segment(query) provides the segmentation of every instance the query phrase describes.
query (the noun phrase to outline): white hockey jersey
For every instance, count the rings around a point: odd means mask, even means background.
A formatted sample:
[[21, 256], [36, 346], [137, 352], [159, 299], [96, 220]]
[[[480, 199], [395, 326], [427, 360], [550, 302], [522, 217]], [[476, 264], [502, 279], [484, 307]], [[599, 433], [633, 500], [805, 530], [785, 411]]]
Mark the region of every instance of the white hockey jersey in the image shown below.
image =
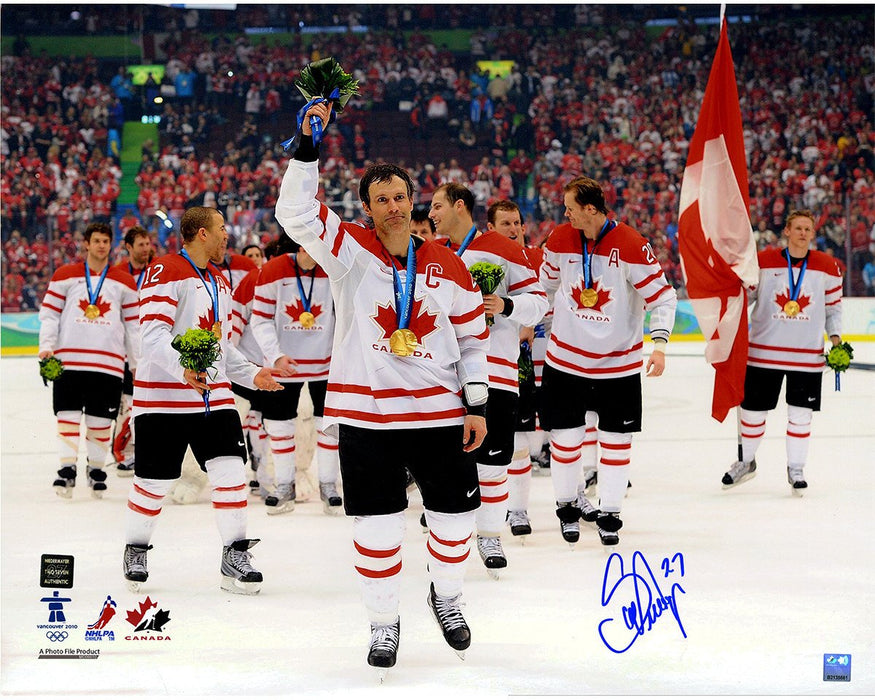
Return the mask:
[[[170, 254], [153, 261], [141, 291], [140, 320], [142, 353], [135, 377], [132, 416], [147, 413], [195, 413], [204, 411], [204, 401], [200, 394], [183, 380], [184, 368], [180, 365], [178, 352], [170, 346], [173, 338], [191, 328], [211, 329], [215, 321], [211, 295], [193, 267], [181, 254]], [[248, 361], [230, 341], [232, 322], [232, 300], [230, 288], [224, 277], [214, 273], [219, 295], [217, 320], [222, 324], [221, 345], [222, 353], [209, 373], [210, 396], [210, 410], [236, 408], [230, 380], [248, 388], [255, 388], [253, 380], [260, 368]], [[211, 281], [205, 274], [207, 285]]]
[[[122, 379], [126, 360], [131, 367], [136, 367], [138, 350], [138, 299], [135, 281], [129, 274], [114, 267], [109, 268], [96, 300], [100, 315], [92, 319], [86, 317], [85, 311], [90, 303], [85, 275], [85, 262], [61, 266], [50, 280], [39, 315], [40, 322], [39, 351], [51, 351], [70, 370], [102, 372]], [[96, 289], [102, 271], [90, 270], [92, 289]]]
[[[842, 286], [841, 273], [835, 259], [819, 251], [808, 251], [807, 265], [796, 300], [800, 308], [798, 313], [792, 316], [784, 312], [784, 306], [790, 299], [790, 282], [787, 254], [774, 248], [758, 253], [760, 272], [755, 304], [751, 316], [751, 329], [749, 339], [748, 365], [794, 371], [822, 372], [824, 368], [824, 331], [829, 335], [841, 335], [842, 314], [841, 310]], [[798, 262], [793, 269], [794, 280], [798, 280], [802, 264]]]
[[[477, 262], [486, 262], [500, 266], [504, 272], [504, 276], [495, 292], [497, 296], [510, 298], [515, 306], [509, 316], [495, 315], [493, 324], [489, 328], [489, 346], [487, 354], [490, 388], [518, 393], [518, 361], [520, 349], [519, 334], [521, 326], [533, 326], [542, 320], [548, 308], [547, 295], [519, 245], [497, 232], [487, 231], [474, 238], [461, 256], [468, 270]], [[451, 250], [457, 250], [459, 246], [451, 246]]]
[[584, 283], [582, 232], [567, 223], [555, 228], [547, 240], [540, 278], [553, 306], [553, 319], [546, 357], [547, 364], [561, 371], [589, 378], [613, 378], [633, 375], [641, 370], [645, 311], [650, 311], [650, 338], [668, 340], [673, 327], [677, 302], [676, 292], [667, 280], [647, 240], [626, 224], [618, 223], [597, 242], [587, 241], [591, 261], [592, 287], [598, 294], [595, 306], [586, 307], [581, 300]]
[[[463, 424], [466, 413], [461, 397], [461, 387], [468, 382], [487, 383], [486, 351], [488, 338], [481, 296], [461, 259], [443, 246], [429, 242], [420, 242], [416, 256], [416, 278], [410, 326], [420, 343], [412, 356], [401, 357], [390, 352], [389, 337], [398, 328], [392, 269], [397, 261], [388, 254], [373, 229], [342, 222], [336, 214], [315, 199], [318, 181], [318, 162], [303, 162], [292, 159], [284, 176], [275, 215], [288, 235], [303, 246], [329, 276], [335, 306], [336, 324], [325, 411], [325, 427], [340, 423], [373, 429], [409, 429]], [[406, 270], [399, 269], [401, 284], [406, 284]]]
[[249, 361], [262, 366], [272, 366], [272, 363], [267, 363], [251, 327], [251, 318], [255, 292], [260, 270], [256, 268], [243, 277], [233, 291], [232, 300], [232, 325], [231, 338], [232, 342]]
[[[297, 371], [293, 377], [276, 377], [279, 382], [302, 382], [327, 379], [330, 365], [335, 323], [334, 308], [328, 276], [319, 265], [309, 271], [300, 270], [300, 281], [303, 288], [303, 298], [298, 284], [294, 254], [286, 254], [274, 258], [263, 266], [256, 286], [250, 323], [256, 339], [270, 367], [284, 354], [297, 362]], [[314, 316], [312, 325], [306, 326], [301, 322], [301, 314], [305, 312], [307, 297], [310, 303], [310, 313]]]

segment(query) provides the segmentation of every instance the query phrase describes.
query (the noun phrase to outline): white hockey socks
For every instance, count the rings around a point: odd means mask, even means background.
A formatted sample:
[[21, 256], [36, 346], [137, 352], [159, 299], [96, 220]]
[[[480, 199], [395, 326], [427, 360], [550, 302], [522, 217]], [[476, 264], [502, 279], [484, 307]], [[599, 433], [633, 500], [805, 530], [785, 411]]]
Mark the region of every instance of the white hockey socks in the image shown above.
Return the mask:
[[116, 435], [124, 431], [125, 421], [129, 421], [127, 427], [128, 434], [126, 439], [122, 440], [119, 445], [122, 459], [117, 461], [129, 464], [133, 458], [134, 454], [134, 448], [133, 423], [131, 419], [131, 412], [133, 399], [132, 395], [122, 394], [121, 403], [119, 413], [116, 419]]
[[630, 470], [632, 434], [625, 434], [603, 431], [599, 431], [598, 436], [599, 440], [600, 456], [598, 468], [599, 478], [598, 483], [599, 507], [602, 512], [619, 513], [625, 496]]
[[262, 412], [249, 409], [242, 425], [245, 435], [248, 439], [251, 452], [255, 459], [258, 463], [250, 466], [255, 470], [266, 458], [269, 445], [269, 439], [263, 425]]
[[578, 486], [581, 476], [581, 460], [583, 444], [586, 438], [586, 426], [581, 426], [576, 428], [566, 429], [554, 429], [551, 433], [551, 476], [556, 502], [561, 503], [575, 502], [577, 498]]
[[294, 482], [296, 474], [295, 451], [295, 420], [282, 420], [264, 419], [263, 423], [270, 440], [270, 446], [273, 458], [275, 481], [277, 485], [287, 485]]
[[477, 464], [481, 501], [481, 505], [476, 511], [476, 520], [478, 535], [485, 537], [500, 537], [505, 523], [508, 497], [508, 469], [507, 465], [500, 466]]
[[507, 511], [527, 511], [530, 493], [532, 473], [532, 463], [530, 453], [530, 446], [527, 437], [530, 433], [522, 433], [516, 432], [514, 436], [514, 452], [512, 461], [508, 468], [508, 490]]
[[788, 405], [788, 419], [786, 435], [787, 466], [798, 467], [804, 467], [807, 461], [813, 410], [809, 408]]
[[237, 541], [246, 538], [247, 518], [247, 486], [245, 465], [240, 457], [225, 456], [208, 460], [205, 465], [212, 491], [211, 498], [217, 526], [224, 546], [228, 546]]
[[78, 455], [80, 435], [80, 425], [83, 414], [79, 411], [59, 411], [56, 416], [57, 420], [59, 455], [59, 460], [62, 467], [66, 465], [76, 465], [78, 459]]
[[329, 483], [336, 484], [340, 476], [339, 449], [338, 439], [322, 432], [323, 417], [314, 416], [314, 420], [317, 440], [316, 453], [318, 476], [319, 483]]
[[145, 479], [135, 475], [128, 496], [125, 540], [126, 544], [146, 545], [150, 543], [157, 521], [158, 516], [161, 512], [164, 501], [175, 481], [174, 479], [163, 480]]
[[586, 432], [581, 451], [581, 463], [584, 481], [591, 473], [597, 471], [598, 451], [598, 437], [597, 433], [598, 415], [592, 411], [587, 411], [585, 416], [586, 424]]
[[470, 541], [475, 522], [475, 510], [457, 514], [441, 513], [429, 510], [426, 513], [429, 530], [427, 543], [428, 557], [428, 568], [435, 591], [440, 596], [453, 597], [461, 593], [470, 551]]
[[400, 572], [402, 567], [401, 548], [406, 524], [404, 512], [387, 515], [369, 516], [355, 516], [353, 527], [355, 558], [355, 568], [359, 580], [361, 595], [371, 624], [382, 625], [395, 623], [399, 616], [400, 590], [401, 579]]
[[530, 458], [535, 460], [541, 453], [545, 443], [549, 438], [549, 433], [539, 429], [538, 430], [527, 432], [523, 434], [527, 441]]
[[748, 463], [752, 462], [765, 433], [766, 417], [767, 411], [753, 411], [741, 408], [740, 410], [741, 430], [742, 458], [744, 463]]
[[112, 423], [111, 419], [92, 416], [85, 414], [86, 434], [86, 450], [88, 467], [94, 469], [103, 469], [105, 465], [110, 446]]

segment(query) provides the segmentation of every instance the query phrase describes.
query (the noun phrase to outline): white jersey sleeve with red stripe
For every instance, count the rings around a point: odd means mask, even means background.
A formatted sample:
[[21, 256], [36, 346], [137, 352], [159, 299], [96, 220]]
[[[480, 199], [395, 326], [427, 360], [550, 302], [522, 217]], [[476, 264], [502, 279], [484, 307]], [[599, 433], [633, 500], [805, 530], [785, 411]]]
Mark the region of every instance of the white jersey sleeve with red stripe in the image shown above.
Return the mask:
[[[252, 329], [267, 361], [272, 366], [280, 356], [285, 355], [297, 362], [297, 372], [290, 378], [276, 377], [279, 382], [302, 382], [328, 379], [335, 324], [334, 308], [329, 279], [322, 268], [317, 265], [311, 272], [301, 271], [301, 282], [304, 292], [303, 298], [298, 283], [293, 253], [272, 258], [262, 269], [255, 292], [251, 320]], [[310, 312], [314, 318], [313, 325], [306, 326], [301, 323], [300, 318], [306, 307], [304, 297], [310, 297]]]
[[[445, 248], [430, 242], [418, 242], [415, 289], [410, 325], [419, 342], [412, 356], [402, 357], [390, 352], [389, 337], [398, 327], [395, 305], [392, 268], [393, 262], [373, 230], [342, 222], [337, 215], [315, 199], [319, 165], [292, 160], [284, 176], [275, 215], [288, 235], [303, 246], [329, 276], [335, 306], [336, 326], [325, 412], [325, 426], [341, 423], [374, 429], [420, 428], [462, 424], [466, 413], [461, 398], [461, 385], [470, 382], [487, 383], [486, 353], [487, 337], [482, 299], [461, 259]], [[406, 270], [398, 270], [402, 284], [406, 284]]]
[[497, 296], [510, 298], [515, 306], [510, 316], [495, 315], [493, 325], [489, 327], [489, 347], [487, 355], [490, 388], [518, 393], [519, 332], [522, 326], [534, 326], [541, 321], [548, 308], [547, 296], [534, 271], [519, 246], [497, 232], [489, 231], [475, 238], [461, 256], [468, 270], [477, 262], [486, 262], [500, 266], [504, 271], [504, 277], [495, 292]]
[[[784, 312], [784, 304], [790, 300], [790, 281], [786, 255], [777, 249], [760, 251], [758, 258], [760, 269], [759, 282], [756, 292], [757, 299], [751, 315], [748, 364], [761, 367], [795, 371], [821, 372], [824, 368], [824, 335], [841, 335], [842, 319], [842, 276], [835, 259], [819, 251], [810, 251], [797, 298], [800, 309], [794, 317]], [[801, 262], [793, 267], [794, 280], [798, 280], [801, 269]]]
[[[48, 286], [39, 315], [40, 322], [39, 351], [50, 351], [71, 370], [100, 372], [123, 378], [126, 359], [131, 367], [136, 367], [139, 349], [138, 336], [138, 302], [136, 284], [128, 273], [116, 268], [109, 268], [95, 303], [101, 314], [91, 320], [84, 315], [89, 302], [84, 263], [64, 265], [56, 271]], [[91, 270], [92, 289], [96, 289], [102, 271], [96, 272]]]
[[249, 361], [259, 365], [267, 364], [260, 347], [256, 339], [250, 322], [251, 318], [255, 289], [259, 274], [259, 269], [250, 271], [240, 282], [233, 291], [232, 304], [232, 318], [231, 341]]
[[[211, 329], [215, 321], [211, 294], [188, 261], [178, 253], [161, 257], [153, 263], [141, 291], [140, 314], [142, 353], [134, 384], [133, 416], [145, 413], [196, 413], [204, 410], [204, 401], [197, 391], [183, 380], [184, 368], [180, 365], [178, 352], [170, 346], [173, 338], [192, 328]], [[210, 409], [236, 408], [230, 380], [249, 388], [254, 388], [253, 378], [260, 369], [248, 361], [230, 341], [232, 322], [232, 298], [229, 286], [222, 276], [215, 276], [219, 294], [219, 320], [222, 325], [221, 346], [222, 354], [209, 372]]]
[[541, 281], [553, 303], [553, 321], [546, 354], [546, 363], [561, 371], [590, 378], [606, 378], [628, 376], [641, 371], [645, 312], [650, 311], [650, 338], [668, 340], [673, 327], [677, 302], [676, 292], [666, 278], [647, 241], [631, 227], [619, 222], [597, 245], [592, 253], [592, 287], [597, 293], [596, 304], [586, 307], [581, 299], [584, 283], [582, 233], [568, 224], [561, 225], [552, 232], [545, 247], [545, 256], [541, 271]]

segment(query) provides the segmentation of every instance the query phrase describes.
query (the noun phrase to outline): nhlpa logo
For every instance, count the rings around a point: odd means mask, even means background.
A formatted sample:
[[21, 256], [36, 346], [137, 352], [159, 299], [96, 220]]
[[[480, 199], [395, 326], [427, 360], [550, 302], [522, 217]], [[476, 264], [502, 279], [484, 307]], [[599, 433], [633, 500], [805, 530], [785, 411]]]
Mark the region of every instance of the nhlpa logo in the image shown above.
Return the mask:
[[114, 641], [115, 639], [113, 630], [106, 630], [105, 627], [116, 614], [117, 603], [108, 595], [102, 606], [98, 619], [93, 623], [88, 626], [85, 635], [86, 641], [101, 641], [103, 640]]
[[169, 611], [162, 609], [149, 597], [140, 602], [135, 610], [128, 610], [126, 619], [134, 628], [134, 634], [126, 636], [125, 640], [156, 641], [169, 641], [171, 636], [163, 634], [156, 634], [163, 632], [163, 628], [171, 620]]

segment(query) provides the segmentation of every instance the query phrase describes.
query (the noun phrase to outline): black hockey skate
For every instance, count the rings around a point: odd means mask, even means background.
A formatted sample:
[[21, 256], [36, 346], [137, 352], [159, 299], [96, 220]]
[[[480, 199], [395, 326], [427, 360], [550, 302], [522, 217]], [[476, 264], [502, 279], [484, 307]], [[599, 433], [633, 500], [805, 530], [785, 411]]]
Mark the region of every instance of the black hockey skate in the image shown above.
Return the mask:
[[461, 659], [464, 660], [464, 652], [470, 646], [471, 640], [470, 629], [464, 619], [460, 610], [460, 594], [450, 598], [436, 595], [433, 584], [430, 584], [430, 591], [427, 601], [429, 608], [441, 630], [445, 640]]

